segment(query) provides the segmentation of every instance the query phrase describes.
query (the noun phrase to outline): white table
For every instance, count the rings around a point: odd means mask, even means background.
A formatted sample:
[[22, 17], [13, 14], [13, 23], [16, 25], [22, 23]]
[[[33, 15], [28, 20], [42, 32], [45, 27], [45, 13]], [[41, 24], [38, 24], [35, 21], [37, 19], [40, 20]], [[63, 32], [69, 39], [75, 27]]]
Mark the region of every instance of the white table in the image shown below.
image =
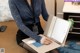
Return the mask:
[[80, 13], [80, 5], [72, 5], [72, 2], [65, 2], [63, 8], [63, 12], [68, 13]]

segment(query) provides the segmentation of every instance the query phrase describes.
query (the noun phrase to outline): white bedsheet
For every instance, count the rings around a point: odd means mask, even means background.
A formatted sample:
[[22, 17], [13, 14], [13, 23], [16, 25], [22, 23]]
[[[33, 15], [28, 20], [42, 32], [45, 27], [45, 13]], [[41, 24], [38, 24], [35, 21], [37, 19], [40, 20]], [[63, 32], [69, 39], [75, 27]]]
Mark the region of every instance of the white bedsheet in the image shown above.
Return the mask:
[[8, 3], [8, 0], [0, 0], [0, 22], [9, 21], [9, 20], [13, 20], [12, 15], [11, 15]]

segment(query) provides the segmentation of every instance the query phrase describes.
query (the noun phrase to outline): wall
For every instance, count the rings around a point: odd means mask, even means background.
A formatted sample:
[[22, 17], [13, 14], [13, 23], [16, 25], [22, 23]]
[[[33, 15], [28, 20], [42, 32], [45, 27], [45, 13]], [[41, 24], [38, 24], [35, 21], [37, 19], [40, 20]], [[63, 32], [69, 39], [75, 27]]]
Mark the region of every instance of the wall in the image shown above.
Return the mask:
[[49, 14], [50, 15], [54, 15], [55, 6], [54, 8], [55, 5], [54, 2], [56, 1], [54, 0], [45, 0], [47, 10]]
[[[45, 0], [47, 10], [48, 10], [49, 15], [52, 15], [56, 13], [54, 13], [55, 11], [55, 0]], [[56, 8], [57, 12], [57, 16], [59, 17], [62, 17], [63, 15], [62, 11], [64, 3], [64, 0], [56, 0], [57, 2], [57, 10]]]
[[59, 17], [63, 17], [63, 13], [62, 13], [64, 2], [64, 0], [56, 0], [57, 2], [57, 16]]

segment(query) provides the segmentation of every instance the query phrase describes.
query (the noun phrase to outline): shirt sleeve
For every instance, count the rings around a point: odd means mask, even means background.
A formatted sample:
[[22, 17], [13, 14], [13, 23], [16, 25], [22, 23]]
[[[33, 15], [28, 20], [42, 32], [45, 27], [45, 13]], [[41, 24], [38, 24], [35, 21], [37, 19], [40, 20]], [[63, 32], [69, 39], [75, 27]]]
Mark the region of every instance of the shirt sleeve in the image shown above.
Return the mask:
[[9, 5], [11, 12], [12, 15], [17, 24], [17, 25], [21, 31], [25, 33], [25, 34], [39, 42], [40, 42], [41, 36], [39, 36], [33, 32], [27, 27], [25, 26], [21, 19], [20, 15], [16, 6], [15, 3], [9, 1]]
[[43, 0], [41, 0], [42, 2], [41, 6], [43, 19], [47, 21], [49, 16], [45, 5], [45, 1]]

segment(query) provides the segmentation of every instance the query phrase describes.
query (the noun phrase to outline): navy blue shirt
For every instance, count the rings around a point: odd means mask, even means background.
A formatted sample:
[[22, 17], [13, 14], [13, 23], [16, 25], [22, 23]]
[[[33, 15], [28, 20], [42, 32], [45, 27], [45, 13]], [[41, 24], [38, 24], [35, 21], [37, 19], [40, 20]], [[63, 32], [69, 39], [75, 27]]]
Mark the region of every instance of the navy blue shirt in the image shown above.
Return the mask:
[[[48, 14], [45, 7], [45, 3], [44, 0], [32, 0], [32, 4], [34, 9], [33, 11], [32, 8], [32, 7], [28, 5], [28, 4], [27, 0], [9, 0], [9, 5], [11, 12], [12, 15], [17, 24], [17, 25], [22, 32], [23, 32], [30, 37], [31, 37], [37, 41], [40, 41], [41, 37], [36, 34], [27, 27], [26, 25], [31, 24], [33, 24], [35, 19], [35, 23], [36, 23], [40, 22], [40, 21], [39, 17], [41, 13], [45, 21], [46, 20], [48, 19]], [[33, 14], [35, 18], [33, 20]], [[34, 14], [33, 12], [34, 11]]]

